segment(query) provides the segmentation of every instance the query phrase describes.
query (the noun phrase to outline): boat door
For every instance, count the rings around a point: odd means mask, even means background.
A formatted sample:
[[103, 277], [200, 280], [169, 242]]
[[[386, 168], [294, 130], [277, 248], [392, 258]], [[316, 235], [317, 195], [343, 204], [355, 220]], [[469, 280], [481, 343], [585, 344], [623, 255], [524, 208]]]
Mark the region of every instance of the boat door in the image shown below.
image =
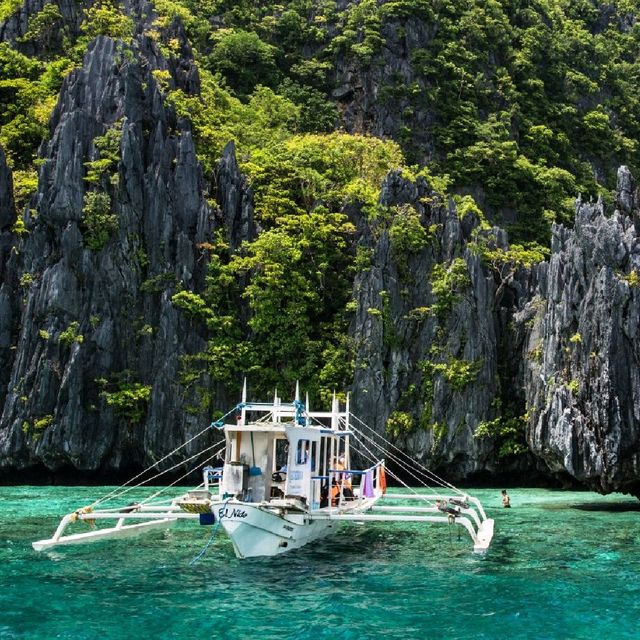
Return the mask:
[[319, 431], [305, 427], [286, 427], [286, 433], [289, 444], [289, 450], [287, 466], [287, 478], [285, 488], [285, 494], [303, 497], [311, 503], [312, 495], [311, 484], [318, 462], [318, 456], [320, 437]]

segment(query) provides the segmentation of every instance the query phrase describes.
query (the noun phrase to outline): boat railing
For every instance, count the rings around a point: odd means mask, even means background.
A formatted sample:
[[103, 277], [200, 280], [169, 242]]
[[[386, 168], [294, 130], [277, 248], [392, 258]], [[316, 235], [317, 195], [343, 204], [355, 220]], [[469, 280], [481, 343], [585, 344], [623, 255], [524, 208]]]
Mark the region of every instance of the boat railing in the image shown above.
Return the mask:
[[217, 493], [220, 493], [220, 488], [223, 476], [223, 466], [207, 466], [202, 469], [203, 477], [203, 481], [202, 485], [205, 490], [211, 491], [211, 489], [217, 489]]
[[[346, 502], [353, 504], [353, 500], [359, 506], [368, 499], [377, 498], [383, 495], [384, 489], [381, 479], [383, 474], [384, 460], [381, 460], [367, 469], [329, 469], [327, 479], [330, 480], [329, 485], [329, 493], [334, 485], [334, 481], [340, 488], [338, 496], [337, 504], [333, 506], [331, 498], [329, 500], [329, 508], [335, 507], [340, 508]], [[351, 478], [359, 477], [360, 482], [355, 491], [351, 481]], [[352, 494], [351, 496], [345, 496], [345, 488], [350, 489]]]

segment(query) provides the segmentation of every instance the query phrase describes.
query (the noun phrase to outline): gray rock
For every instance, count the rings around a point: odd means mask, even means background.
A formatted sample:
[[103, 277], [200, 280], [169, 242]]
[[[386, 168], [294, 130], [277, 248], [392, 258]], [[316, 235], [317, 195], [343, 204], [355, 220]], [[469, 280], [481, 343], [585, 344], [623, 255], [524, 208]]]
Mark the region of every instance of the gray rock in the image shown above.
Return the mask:
[[0, 233], [11, 228], [16, 221], [16, 215], [13, 197], [13, 185], [11, 172], [6, 163], [6, 159], [2, 148], [0, 145]]
[[[509, 464], [498, 460], [494, 443], [491, 438], [475, 438], [474, 433], [481, 422], [497, 418], [495, 404], [501, 393], [497, 372], [503, 357], [500, 351], [500, 317], [495, 298], [496, 285], [478, 257], [466, 250], [466, 242], [477, 223], [468, 220], [464, 228], [452, 203], [446, 204], [422, 182], [415, 184], [403, 178], [399, 172], [391, 172], [382, 186], [380, 202], [387, 207], [410, 206], [415, 210], [425, 228], [434, 227], [438, 230], [422, 250], [408, 254], [395, 251], [386, 225], [361, 221], [362, 241], [372, 252], [371, 268], [356, 275], [353, 294], [357, 307], [349, 332], [356, 347], [356, 362], [353, 386], [354, 411], [379, 433], [384, 435], [388, 419], [401, 413], [411, 416], [413, 428], [396, 438], [398, 444], [432, 468], [441, 470], [450, 478], [468, 477], [483, 471], [506, 470]], [[430, 283], [436, 264], [448, 269], [454, 259], [462, 260], [469, 282], [455, 295], [449, 308], [440, 313], [435, 311], [438, 301]], [[441, 366], [451, 364], [453, 360], [472, 364], [475, 372], [466, 384], [456, 385], [446, 379]]]
[[[121, 43], [102, 36], [91, 43], [82, 65], [65, 80], [51, 120], [51, 138], [42, 147], [43, 160], [37, 197], [39, 215], [16, 253], [6, 260], [0, 290], [0, 470], [45, 467], [52, 470], [74, 469], [97, 473], [139, 468], [160, 459], [209, 422], [208, 410], [180, 383], [183, 357], [206, 349], [206, 327], [195, 324], [170, 302], [176, 285], [197, 292], [203, 289], [208, 261], [198, 245], [212, 238], [213, 216], [205, 198], [205, 187], [188, 123], [177, 121], [172, 109], [166, 107], [152, 73], [154, 61], [175, 75], [174, 85], [198, 90], [198, 79], [187, 53], [175, 70], [148, 39], [141, 35], [135, 42], [139, 54], [134, 61], [123, 55]], [[121, 127], [120, 160], [113, 172], [93, 188], [108, 194], [118, 224], [102, 246], [89, 249], [87, 239], [91, 230], [82, 206], [87, 187], [85, 163], [96, 158], [93, 140], [117, 123]], [[134, 383], [149, 388], [149, 401], [140, 403], [139, 412], [120, 413], [109, 404], [107, 395]], [[0, 185], [7, 184], [6, 172], [0, 164]], [[234, 211], [222, 213], [233, 223]], [[172, 27], [178, 37], [182, 28]], [[243, 214], [251, 216], [248, 204]]]
[[604, 215], [601, 203], [592, 204], [578, 203], [575, 229], [555, 227], [550, 261], [539, 281], [537, 296], [530, 305], [535, 308], [535, 318], [528, 339], [525, 385], [530, 416], [528, 440], [533, 452], [542, 458], [553, 472], [570, 476], [587, 486], [600, 492], [623, 491], [640, 495], [638, 471], [640, 460], [640, 343], [637, 338], [640, 315], [640, 289], [636, 281], [640, 270], [640, 243], [629, 215], [636, 215], [632, 175], [623, 166], [619, 172], [618, 211], [610, 219]]
[[232, 250], [237, 249], [243, 241], [250, 241], [256, 238], [256, 228], [253, 217], [252, 192], [245, 177], [240, 172], [236, 159], [235, 144], [231, 140], [226, 146], [217, 168], [215, 188], [216, 197], [223, 213], [223, 222], [227, 235], [227, 239]]

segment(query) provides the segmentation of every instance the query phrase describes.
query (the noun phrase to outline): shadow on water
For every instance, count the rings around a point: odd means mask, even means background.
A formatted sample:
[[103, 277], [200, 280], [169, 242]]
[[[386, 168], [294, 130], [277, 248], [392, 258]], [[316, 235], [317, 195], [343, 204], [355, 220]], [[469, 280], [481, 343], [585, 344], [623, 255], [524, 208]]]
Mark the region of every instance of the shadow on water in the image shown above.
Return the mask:
[[635, 503], [631, 502], [594, 502], [580, 503], [571, 505], [571, 508], [586, 511], [618, 513], [627, 512], [640, 512], [640, 501]]

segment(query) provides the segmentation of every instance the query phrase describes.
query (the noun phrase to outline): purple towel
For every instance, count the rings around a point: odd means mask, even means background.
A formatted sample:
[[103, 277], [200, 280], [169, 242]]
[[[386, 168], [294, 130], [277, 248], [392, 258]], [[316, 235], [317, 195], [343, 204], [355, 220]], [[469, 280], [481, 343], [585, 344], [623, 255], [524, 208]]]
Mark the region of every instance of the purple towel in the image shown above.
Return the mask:
[[373, 480], [373, 474], [371, 470], [366, 472], [364, 477], [362, 490], [361, 495], [364, 497], [370, 498], [374, 497]]

